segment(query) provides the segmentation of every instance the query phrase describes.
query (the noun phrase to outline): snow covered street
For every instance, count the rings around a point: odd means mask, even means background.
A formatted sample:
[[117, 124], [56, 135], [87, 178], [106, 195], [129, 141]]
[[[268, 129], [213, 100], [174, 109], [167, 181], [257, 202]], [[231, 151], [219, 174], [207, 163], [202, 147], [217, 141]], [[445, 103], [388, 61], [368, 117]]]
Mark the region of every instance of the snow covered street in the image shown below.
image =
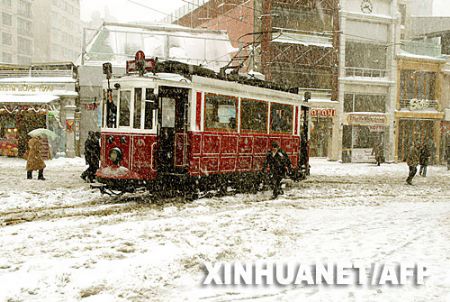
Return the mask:
[[[189, 204], [176, 199], [164, 204], [157, 204], [128, 196], [112, 199], [90, 189], [79, 177], [84, 168], [84, 159], [59, 159], [47, 162], [46, 181], [26, 180], [25, 161], [1, 157], [0, 162], [1, 176], [0, 193], [0, 301], [245, 301], [253, 299], [260, 301], [450, 301], [450, 174], [444, 166], [430, 166], [427, 178], [416, 176], [411, 187], [405, 184], [408, 169], [406, 164], [385, 164], [380, 167], [368, 164], [344, 164], [318, 159], [312, 160], [312, 174], [306, 181], [291, 184], [277, 200], [269, 200], [271, 192], [199, 199]], [[209, 262], [257, 261], [256, 260], [299, 262], [307, 264], [345, 261], [386, 264], [410, 261], [427, 265], [430, 275], [423, 286], [265, 286], [201, 286], [205, 275], [203, 264]]]

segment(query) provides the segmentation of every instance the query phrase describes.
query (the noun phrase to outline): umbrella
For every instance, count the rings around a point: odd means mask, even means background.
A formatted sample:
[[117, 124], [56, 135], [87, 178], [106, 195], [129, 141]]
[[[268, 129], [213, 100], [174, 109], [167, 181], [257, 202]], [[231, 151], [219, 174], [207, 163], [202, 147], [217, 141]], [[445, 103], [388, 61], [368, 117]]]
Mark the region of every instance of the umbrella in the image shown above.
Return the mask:
[[40, 128], [33, 130], [28, 133], [31, 137], [46, 137], [53, 140], [57, 138], [57, 136], [53, 131], [43, 128]]

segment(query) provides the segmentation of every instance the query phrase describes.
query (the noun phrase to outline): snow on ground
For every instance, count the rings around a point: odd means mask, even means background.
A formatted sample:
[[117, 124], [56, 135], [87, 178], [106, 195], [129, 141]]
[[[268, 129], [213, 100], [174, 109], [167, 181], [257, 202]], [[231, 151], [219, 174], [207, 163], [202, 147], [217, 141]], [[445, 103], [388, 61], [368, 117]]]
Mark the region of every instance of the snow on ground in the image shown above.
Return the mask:
[[[415, 177], [413, 187], [405, 184], [408, 169], [406, 164], [386, 164], [379, 167], [367, 164], [344, 164], [318, 159], [312, 160], [312, 174], [305, 182], [291, 183], [284, 196], [269, 201], [270, 192], [201, 199], [191, 203], [171, 201], [162, 205], [128, 197], [122, 200], [102, 197], [78, 177], [85, 167], [82, 159], [60, 159], [47, 162], [46, 181], [26, 180], [25, 161], [0, 158], [1, 177], [0, 190], [0, 301], [250, 301], [450, 301], [450, 175], [446, 168], [438, 166], [429, 167], [429, 177]], [[424, 264], [430, 269], [431, 275], [424, 286], [376, 287], [359, 286], [237, 287], [202, 286], [201, 282], [205, 276], [202, 266], [205, 262], [255, 261], [256, 260], [290, 261], [307, 264], [342, 261], [361, 261], [366, 264], [410, 261]]]

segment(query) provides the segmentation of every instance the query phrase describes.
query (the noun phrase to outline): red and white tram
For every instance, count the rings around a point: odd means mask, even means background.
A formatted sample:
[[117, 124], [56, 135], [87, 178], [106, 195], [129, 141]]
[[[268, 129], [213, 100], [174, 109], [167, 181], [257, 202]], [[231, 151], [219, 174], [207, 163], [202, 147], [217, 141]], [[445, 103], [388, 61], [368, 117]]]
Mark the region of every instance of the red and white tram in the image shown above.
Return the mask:
[[[146, 188], [154, 192], [180, 191], [186, 193], [193, 193], [213, 187], [220, 188], [232, 185], [246, 189], [251, 189], [259, 185], [260, 173], [271, 142], [275, 140], [290, 157], [295, 175], [299, 178], [305, 174], [308, 166], [307, 145], [307, 108], [299, 94], [262, 87], [267, 86], [267, 82], [252, 80], [242, 81], [221, 79], [210, 71], [210, 76], [200, 76], [198, 71], [204, 69], [177, 62], [157, 62], [150, 60], [139, 61], [138, 55], [136, 61], [127, 62], [127, 75], [110, 79], [104, 83], [103, 124], [101, 131], [101, 166], [96, 175], [104, 191], [134, 192], [138, 188]], [[139, 73], [130, 73], [137, 66], [141, 68]]]

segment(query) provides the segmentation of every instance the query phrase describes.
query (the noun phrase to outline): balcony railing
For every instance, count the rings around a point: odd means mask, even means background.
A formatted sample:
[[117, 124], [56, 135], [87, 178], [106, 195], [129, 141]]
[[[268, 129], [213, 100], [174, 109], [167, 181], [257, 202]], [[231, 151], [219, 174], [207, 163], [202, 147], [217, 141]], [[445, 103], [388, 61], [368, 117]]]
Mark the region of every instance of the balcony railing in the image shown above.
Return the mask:
[[439, 110], [439, 103], [437, 100], [417, 99], [404, 99], [400, 100], [400, 109], [404, 109], [414, 111], [421, 111], [433, 109], [435, 110]]
[[345, 75], [348, 77], [358, 77], [379, 78], [383, 78], [387, 76], [387, 71], [384, 69], [374, 69], [364, 68], [350, 67], [346, 67], [345, 70]]

